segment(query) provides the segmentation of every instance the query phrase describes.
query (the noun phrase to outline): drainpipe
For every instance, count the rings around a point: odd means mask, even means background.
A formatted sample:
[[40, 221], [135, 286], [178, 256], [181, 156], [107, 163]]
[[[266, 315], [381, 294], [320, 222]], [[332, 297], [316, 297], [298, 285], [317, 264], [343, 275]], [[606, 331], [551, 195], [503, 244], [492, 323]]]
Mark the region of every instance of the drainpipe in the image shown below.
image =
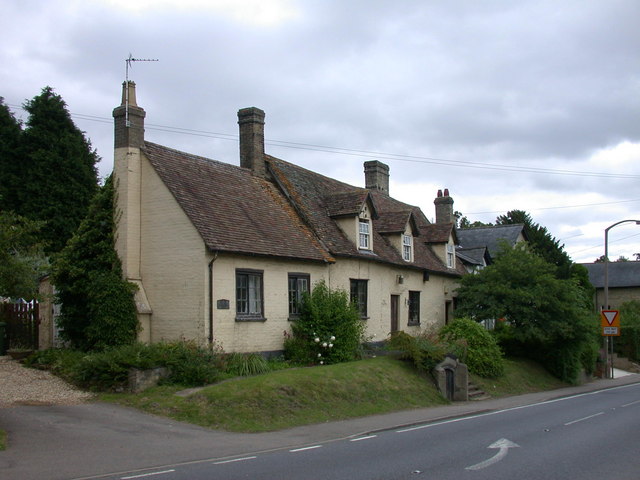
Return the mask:
[[218, 256], [218, 252], [214, 252], [214, 256], [208, 265], [209, 277], [209, 339], [209, 344], [212, 348], [213, 344], [213, 283], [213, 264], [216, 260]]

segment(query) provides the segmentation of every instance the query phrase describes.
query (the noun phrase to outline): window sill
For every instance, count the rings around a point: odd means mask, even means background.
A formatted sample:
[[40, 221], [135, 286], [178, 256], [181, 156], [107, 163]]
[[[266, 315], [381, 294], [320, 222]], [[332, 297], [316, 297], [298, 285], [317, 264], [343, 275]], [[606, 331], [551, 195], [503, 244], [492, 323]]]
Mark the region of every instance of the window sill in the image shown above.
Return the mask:
[[268, 319], [260, 315], [244, 315], [242, 316], [236, 316], [235, 321], [238, 322], [264, 322]]
[[407, 326], [419, 326], [422, 324], [419, 321], [417, 322], [408, 322]]

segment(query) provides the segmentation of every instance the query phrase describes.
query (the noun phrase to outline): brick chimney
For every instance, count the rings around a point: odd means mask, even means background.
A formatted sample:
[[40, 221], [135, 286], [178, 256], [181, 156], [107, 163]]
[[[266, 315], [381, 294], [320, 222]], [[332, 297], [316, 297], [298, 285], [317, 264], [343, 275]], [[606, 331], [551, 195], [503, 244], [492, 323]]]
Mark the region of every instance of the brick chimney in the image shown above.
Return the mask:
[[454, 223], [455, 221], [453, 209], [454, 200], [449, 196], [449, 190], [445, 188], [444, 191], [444, 195], [442, 190], [438, 190], [436, 199], [434, 200], [436, 221], [437, 224]]
[[389, 169], [388, 165], [376, 160], [364, 162], [365, 182], [365, 186], [367, 189], [378, 190], [388, 195], [389, 193]]
[[264, 178], [266, 175], [264, 137], [265, 112], [259, 108], [253, 107], [238, 110], [238, 118], [240, 141], [240, 166], [246, 168], [251, 169], [254, 175]]
[[121, 105], [117, 107], [113, 110], [113, 114], [115, 126], [115, 134], [114, 138], [115, 144], [115, 148], [126, 147], [139, 148], [143, 146], [144, 142], [144, 119], [146, 114], [144, 110], [137, 106], [135, 84], [132, 80], [122, 84], [122, 98]]

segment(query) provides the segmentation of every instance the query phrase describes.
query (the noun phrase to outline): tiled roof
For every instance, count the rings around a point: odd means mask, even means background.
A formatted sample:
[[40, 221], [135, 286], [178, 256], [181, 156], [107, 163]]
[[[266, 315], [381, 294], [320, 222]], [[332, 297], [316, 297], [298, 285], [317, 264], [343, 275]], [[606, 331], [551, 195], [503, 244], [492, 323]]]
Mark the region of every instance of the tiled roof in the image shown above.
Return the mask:
[[337, 217], [353, 215], [358, 215], [361, 211], [365, 203], [370, 197], [369, 192], [360, 190], [353, 192], [348, 192], [328, 195], [324, 200], [327, 210], [328, 215], [331, 217]]
[[[626, 262], [609, 262], [608, 267], [608, 286], [611, 288], [640, 287], [640, 261], [628, 261]], [[597, 288], [604, 288], [604, 263], [582, 263], [587, 268], [591, 284]]]
[[[368, 190], [350, 185], [316, 173], [276, 158], [267, 156], [270, 171], [312, 230], [316, 232], [320, 240], [334, 256], [360, 257], [383, 262], [445, 274], [458, 276], [461, 272], [446, 267], [427, 244], [428, 239], [422, 234], [422, 229], [430, 224], [419, 208], [399, 201], [377, 190]], [[372, 237], [373, 253], [360, 251], [352, 241], [347, 238], [338, 225], [327, 213], [332, 212], [345, 212], [350, 209], [353, 216], [360, 212], [352, 207], [341, 209], [335, 208], [334, 198], [347, 199], [359, 199], [368, 194], [370, 196], [378, 217], [374, 222]], [[378, 228], [381, 224], [383, 233], [391, 233], [389, 229], [400, 233], [411, 217], [415, 223], [417, 237], [414, 243], [414, 263], [405, 262], [396, 248], [392, 246]], [[398, 226], [403, 217], [406, 223]]]
[[482, 227], [476, 227], [464, 229], [457, 229], [457, 234], [460, 246], [464, 248], [487, 247], [491, 256], [494, 257], [499, 253], [501, 241], [506, 241], [510, 246], [514, 246], [520, 234], [525, 235], [523, 224], [515, 224], [511, 225], [502, 225]]
[[[451, 232], [451, 226], [432, 226], [419, 208], [398, 201], [381, 192], [352, 186], [270, 156], [265, 156], [268, 170], [274, 181], [267, 180], [254, 175], [247, 169], [189, 154], [145, 141], [143, 152], [193, 224], [210, 250], [331, 262], [338, 256], [356, 257], [458, 277], [462, 271], [447, 268], [429, 246], [431, 238], [422, 232]], [[372, 206], [373, 225], [372, 238], [373, 251], [362, 251], [345, 235], [334, 218], [358, 214], [366, 201]], [[402, 233], [408, 221], [414, 231], [414, 262], [408, 263], [403, 260], [400, 253], [384, 236], [388, 233]]]
[[458, 247], [456, 250], [456, 255], [464, 261], [470, 264], [477, 265], [484, 265], [485, 262], [489, 263], [490, 259], [487, 248], [485, 247], [466, 248]]
[[421, 233], [425, 238], [426, 241], [430, 243], [447, 243], [452, 234], [456, 240], [456, 236], [455, 225], [452, 223], [437, 223], [425, 225], [421, 229]]
[[213, 251], [225, 251], [323, 261], [332, 260], [330, 255], [317, 240], [314, 234], [305, 225], [272, 183], [252, 175], [249, 170], [181, 152], [145, 141], [143, 151], [156, 171], [172, 193], [203, 239], [207, 247]]

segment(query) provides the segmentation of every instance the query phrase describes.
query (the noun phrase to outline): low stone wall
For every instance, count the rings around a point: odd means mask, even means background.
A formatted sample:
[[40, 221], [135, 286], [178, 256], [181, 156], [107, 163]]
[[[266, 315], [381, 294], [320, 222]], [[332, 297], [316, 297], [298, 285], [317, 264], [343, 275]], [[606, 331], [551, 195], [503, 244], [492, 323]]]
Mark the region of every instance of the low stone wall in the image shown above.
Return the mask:
[[165, 378], [170, 374], [169, 370], [165, 367], [157, 367], [150, 369], [142, 369], [132, 368], [129, 370], [128, 389], [131, 393], [138, 393], [157, 385], [160, 379]]

